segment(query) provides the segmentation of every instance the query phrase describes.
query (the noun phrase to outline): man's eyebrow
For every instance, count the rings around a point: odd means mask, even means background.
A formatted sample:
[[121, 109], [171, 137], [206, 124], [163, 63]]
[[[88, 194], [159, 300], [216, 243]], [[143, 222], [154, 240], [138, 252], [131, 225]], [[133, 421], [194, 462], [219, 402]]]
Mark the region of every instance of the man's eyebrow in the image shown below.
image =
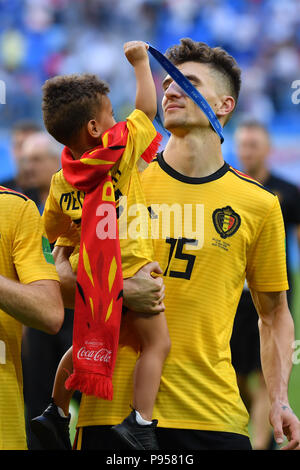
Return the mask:
[[[193, 82], [197, 85], [201, 84], [202, 82], [202, 81], [198, 76], [191, 74], [186, 74], [188, 75], [183, 74], [189, 81]], [[165, 88], [173, 79], [169, 76], [168, 76], [163, 80], [162, 85], [162, 87]]]

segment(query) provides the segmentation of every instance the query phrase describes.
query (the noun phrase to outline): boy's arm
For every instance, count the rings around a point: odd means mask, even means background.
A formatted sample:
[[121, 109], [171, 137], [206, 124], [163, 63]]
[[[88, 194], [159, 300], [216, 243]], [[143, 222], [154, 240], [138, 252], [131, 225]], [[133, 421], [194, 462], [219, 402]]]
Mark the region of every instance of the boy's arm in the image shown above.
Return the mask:
[[62, 295], [64, 306], [65, 308], [74, 309], [75, 303], [76, 279], [76, 275], [73, 271], [70, 263], [69, 258], [72, 252], [72, 247], [64, 246], [59, 246], [56, 245], [53, 251], [53, 255], [55, 262], [56, 267], [60, 280], [61, 293]]
[[157, 103], [156, 90], [150, 66], [148, 53], [147, 50], [149, 46], [145, 43], [141, 41], [131, 41], [124, 44], [124, 52], [127, 59], [134, 68], [136, 79], [136, 95], [135, 108], [144, 112], [152, 122], [157, 112]]

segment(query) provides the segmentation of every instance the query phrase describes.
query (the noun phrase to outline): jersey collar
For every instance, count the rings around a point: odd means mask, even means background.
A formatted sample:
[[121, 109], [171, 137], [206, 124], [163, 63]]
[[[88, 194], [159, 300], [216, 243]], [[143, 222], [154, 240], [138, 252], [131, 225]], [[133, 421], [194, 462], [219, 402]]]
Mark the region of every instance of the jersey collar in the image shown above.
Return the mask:
[[208, 176], [204, 177], [190, 177], [182, 174], [178, 172], [174, 169], [165, 161], [163, 156], [163, 152], [157, 153], [157, 159], [158, 163], [162, 170], [166, 172], [171, 177], [180, 181], [184, 183], [193, 184], [200, 184], [210, 182], [216, 180], [220, 178], [228, 171], [230, 167], [228, 163], [224, 162], [224, 165], [218, 170], [212, 174]]

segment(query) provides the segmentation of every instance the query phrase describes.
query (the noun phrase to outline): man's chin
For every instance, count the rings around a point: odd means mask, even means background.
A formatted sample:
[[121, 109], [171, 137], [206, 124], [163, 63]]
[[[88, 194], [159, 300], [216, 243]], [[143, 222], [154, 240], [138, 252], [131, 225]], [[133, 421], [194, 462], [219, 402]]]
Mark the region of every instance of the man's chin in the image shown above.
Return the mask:
[[179, 121], [174, 119], [175, 120], [169, 119], [165, 119], [164, 124], [164, 128], [170, 132], [172, 132], [177, 129], [184, 127], [183, 123]]

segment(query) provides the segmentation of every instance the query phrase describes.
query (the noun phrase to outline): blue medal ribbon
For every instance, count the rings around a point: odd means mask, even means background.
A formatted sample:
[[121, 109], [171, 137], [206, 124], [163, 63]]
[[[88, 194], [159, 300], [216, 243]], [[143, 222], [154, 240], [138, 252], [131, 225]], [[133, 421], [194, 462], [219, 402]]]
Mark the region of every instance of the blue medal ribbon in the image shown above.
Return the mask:
[[192, 84], [179, 70], [176, 66], [175, 66], [161, 53], [156, 49], [148, 43], [149, 48], [148, 50], [151, 54], [160, 64], [173, 79], [183, 90], [201, 109], [205, 114], [210, 122], [214, 130], [219, 136], [222, 144], [224, 140], [223, 129], [213, 110], [209, 104], [203, 96]]

